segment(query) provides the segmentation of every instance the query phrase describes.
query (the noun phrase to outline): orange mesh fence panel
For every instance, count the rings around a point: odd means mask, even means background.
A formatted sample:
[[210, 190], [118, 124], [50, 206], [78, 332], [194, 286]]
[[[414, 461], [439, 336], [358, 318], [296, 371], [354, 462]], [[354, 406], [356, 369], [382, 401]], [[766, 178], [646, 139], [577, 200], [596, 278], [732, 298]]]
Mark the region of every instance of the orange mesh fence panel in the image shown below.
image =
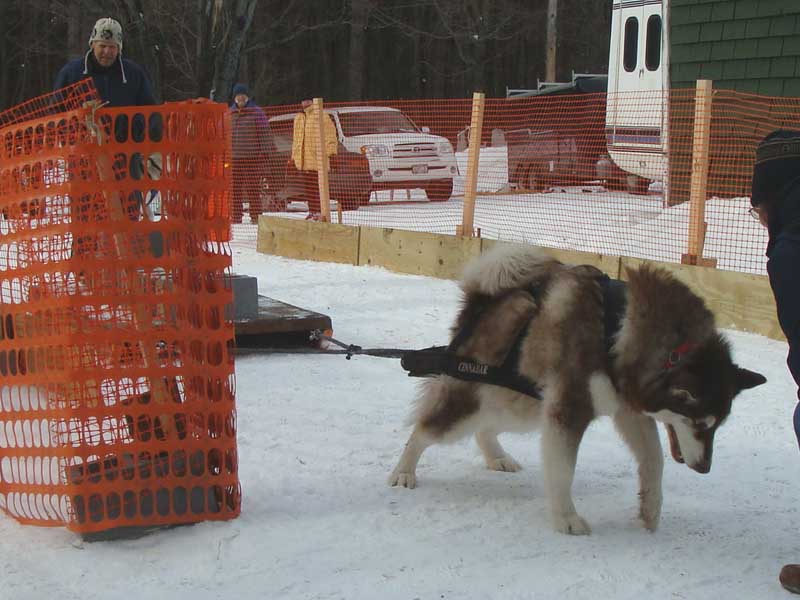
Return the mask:
[[[689, 247], [690, 194], [695, 123], [695, 89], [662, 92], [597, 93], [486, 100], [480, 145], [474, 225], [482, 237], [525, 242], [550, 247], [679, 262]], [[336, 135], [328, 165], [332, 221], [341, 207], [343, 223], [454, 234], [462, 222], [472, 99], [324, 104]], [[713, 92], [704, 224], [704, 257], [715, 259], [719, 268], [764, 274], [766, 232], [746, 214], [756, 144], [768, 132], [779, 127], [800, 127], [800, 100], [759, 97], [728, 91]], [[234, 234], [242, 240], [255, 239], [255, 228], [245, 226], [264, 212], [299, 219], [320, 212], [315, 155], [317, 132], [295, 127], [296, 116], [304, 110], [296, 106], [263, 107], [269, 126], [266, 135], [253, 129], [233, 133], [241, 146], [257, 148], [246, 161], [234, 159], [234, 187], [247, 188], [250, 200], [240, 194], [244, 225], [234, 227]]]
[[228, 313], [231, 304], [229, 230], [229, 121], [224, 107], [211, 103], [183, 103], [121, 109], [81, 108], [4, 127], [0, 169], [0, 481], [0, 507], [21, 522], [42, 525], [65, 525], [78, 532], [233, 518], [241, 511], [237, 465], [233, 329]]
[[[763, 137], [777, 128], [800, 129], [800, 99], [759, 96], [726, 90], [714, 90], [711, 108], [711, 118], [709, 160], [705, 213], [706, 230], [705, 256], [717, 258], [719, 268], [765, 274], [766, 229], [747, 215], [756, 146]], [[669, 203], [675, 205], [667, 212], [688, 211], [686, 204], [680, 204], [689, 198], [691, 185], [692, 159], [692, 137], [694, 130], [694, 90], [681, 90], [672, 92], [670, 108], [669, 166], [670, 172]]]
[[82, 108], [86, 102], [99, 99], [92, 79], [88, 78], [74, 84], [44, 95], [36, 97], [0, 113], [0, 129], [27, 121], [76, 109]]

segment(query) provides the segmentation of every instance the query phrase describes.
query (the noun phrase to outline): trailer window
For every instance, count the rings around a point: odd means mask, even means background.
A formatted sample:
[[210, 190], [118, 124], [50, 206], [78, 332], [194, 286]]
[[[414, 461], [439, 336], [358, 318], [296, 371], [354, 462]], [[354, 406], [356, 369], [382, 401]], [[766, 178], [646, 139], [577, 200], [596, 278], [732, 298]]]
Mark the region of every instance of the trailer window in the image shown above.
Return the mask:
[[638, 57], [638, 18], [634, 17], [629, 17], [626, 21], [625, 25], [624, 42], [624, 49], [623, 64], [625, 71], [630, 72], [634, 71], [637, 65]]
[[661, 43], [662, 21], [660, 15], [651, 15], [648, 20], [647, 25], [646, 39], [645, 60], [646, 68], [650, 71], [654, 71], [658, 69], [660, 65], [661, 51]]

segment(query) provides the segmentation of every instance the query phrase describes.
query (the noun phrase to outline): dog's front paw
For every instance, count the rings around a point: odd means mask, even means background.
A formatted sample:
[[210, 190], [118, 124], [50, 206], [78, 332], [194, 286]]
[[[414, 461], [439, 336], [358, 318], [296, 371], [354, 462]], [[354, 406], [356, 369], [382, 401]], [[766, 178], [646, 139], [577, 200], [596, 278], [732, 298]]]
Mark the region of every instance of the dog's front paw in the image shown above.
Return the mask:
[[662, 494], [653, 492], [648, 492], [640, 494], [640, 506], [639, 517], [646, 529], [652, 532], [657, 529], [660, 521], [662, 502]]
[[410, 489], [416, 488], [416, 476], [414, 472], [399, 472], [395, 471], [390, 476], [388, 480], [388, 484], [393, 487], [404, 487]]
[[586, 521], [576, 513], [570, 514], [561, 514], [553, 515], [553, 523], [555, 530], [561, 533], [573, 535], [588, 535], [591, 533], [591, 529]]
[[523, 468], [517, 463], [515, 459], [508, 455], [500, 458], [495, 458], [487, 461], [487, 467], [491, 470], [506, 472], [515, 472], [519, 471]]

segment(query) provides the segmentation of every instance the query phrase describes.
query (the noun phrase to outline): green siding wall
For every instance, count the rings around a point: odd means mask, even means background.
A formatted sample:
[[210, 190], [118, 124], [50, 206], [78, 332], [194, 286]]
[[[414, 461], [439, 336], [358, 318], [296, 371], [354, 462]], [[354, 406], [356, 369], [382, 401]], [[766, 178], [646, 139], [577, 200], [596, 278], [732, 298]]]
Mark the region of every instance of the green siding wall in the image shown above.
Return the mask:
[[714, 79], [714, 87], [777, 96], [800, 97], [800, 0], [670, 0], [671, 83], [673, 87], [693, 87], [698, 78]]

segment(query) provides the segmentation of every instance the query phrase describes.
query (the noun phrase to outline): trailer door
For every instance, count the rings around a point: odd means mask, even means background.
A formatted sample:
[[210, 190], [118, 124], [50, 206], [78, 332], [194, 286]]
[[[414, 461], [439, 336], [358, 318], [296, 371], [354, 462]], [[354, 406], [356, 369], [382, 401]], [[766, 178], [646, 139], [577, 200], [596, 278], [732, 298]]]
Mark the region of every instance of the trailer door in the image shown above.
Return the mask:
[[666, 87], [664, 78], [667, 68], [664, 53], [663, 0], [614, 0], [609, 63], [609, 92], [607, 104], [606, 130], [609, 155], [624, 170], [650, 180], [662, 180], [665, 170], [664, 145], [666, 141], [663, 135], [667, 108], [664, 95]]

